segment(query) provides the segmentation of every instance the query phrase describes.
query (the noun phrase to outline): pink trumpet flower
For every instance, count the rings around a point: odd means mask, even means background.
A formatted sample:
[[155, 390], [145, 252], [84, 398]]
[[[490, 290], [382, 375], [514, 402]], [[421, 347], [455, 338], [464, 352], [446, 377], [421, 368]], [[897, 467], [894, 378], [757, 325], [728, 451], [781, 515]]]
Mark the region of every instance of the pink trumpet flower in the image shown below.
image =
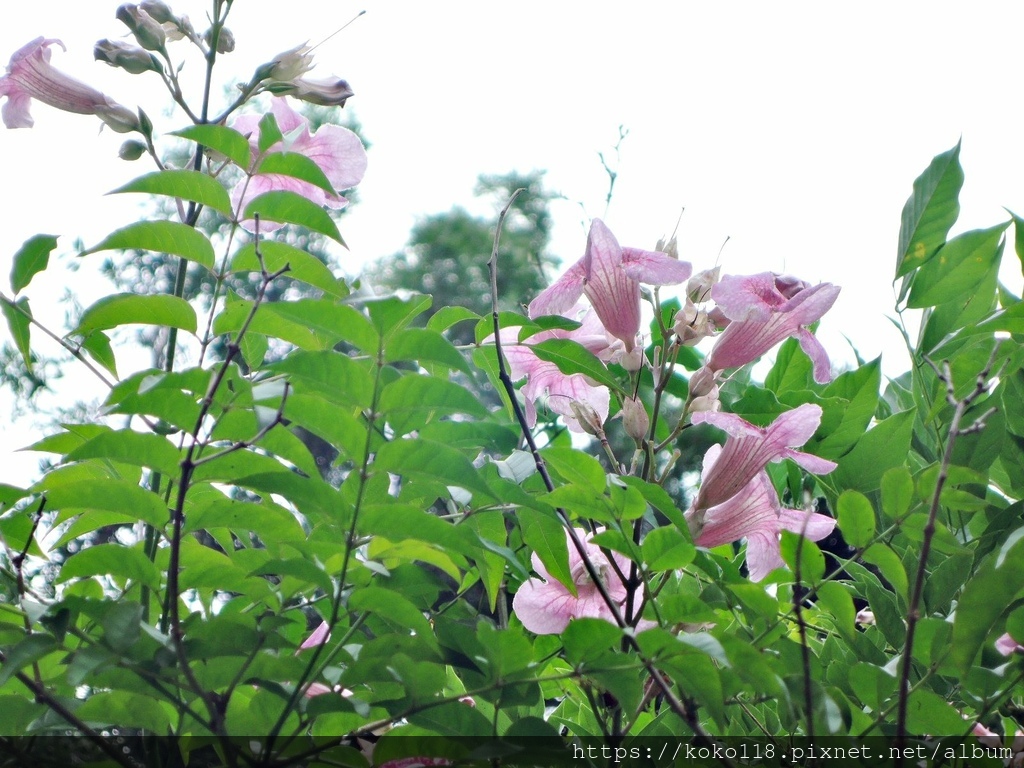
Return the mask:
[[[751, 481], [730, 499], [705, 511], [703, 523], [694, 542], [700, 546], [713, 547], [743, 539], [747, 540], [746, 559], [750, 580], [759, 582], [773, 570], [784, 565], [780, 550], [780, 534], [784, 529], [800, 534], [813, 541], [818, 541], [831, 533], [837, 523], [834, 519], [825, 515], [780, 507], [779, 497], [764, 470], [758, 472]], [[724, 449], [717, 445], [711, 447], [705, 456], [703, 475], [708, 476], [720, 459]], [[692, 511], [687, 513], [688, 518], [692, 516]]]
[[[582, 558], [566, 534], [569, 556], [569, 567], [576, 593], [575, 597], [567, 587], [550, 575], [536, 554], [532, 556], [533, 569], [541, 578], [532, 578], [522, 584], [513, 599], [513, 611], [526, 629], [536, 634], [557, 634], [562, 632], [572, 619], [588, 617], [614, 621], [612, 613], [587, 571]], [[586, 555], [597, 571], [613, 601], [622, 606], [627, 598], [627, 589], [605, 554], [597, 545], [590, 543], [591, 536], [581, 529], [576, 529], [581, 539], [585, 540]], [[621, 573], [628, 573], [630, 563], [624, 556], [613, 552], [612, 556]]]
[[0, 76], [0, 96], [6, 96], [7, 100], [2, 109], [2, 118], [6, 128], [27, 128], [34, 124], [30, 111], [32, 98], [63, 111], [81, 114], [96, 115], [116, 132], [124, 133], [139, 129], [139, 120], [136, 114], [90, 86], [62, 72], [50, 64], [51, 55], [50, 46], [55, 44], [66, 50], [61, 40], [38, 37], [14, 53], [9, 62], [6, 75]]
[[[501, 332], [502, 350], [509, 364], [511, 378], [516, 381], [526, 376], [527, 381], [522, 390], [526, 403], [526, 415], [529, 426], [536, 424], [536, 408], [535, 401], [546, 395], [549, 409], [561, 415], [568, 428], [575, 432], [594, 432], [594, 426], [600, 427], [608, 417], [611, 395], [606, 387], [596, 386], [583, 374], [566, 375], [553, 363], [541, 360], [531, 349], [532, 345], [548, 339], [561, 338], [577, 341], [603, 360], [617, 353], [618, 341], [610, 345], [607, 335], [593, 311], [589, 309], [583, 317], [581, 326], [573, 331], [554, 330], [538, 333], [522, 342], [518, 341], [519, 327], [504, 328]], [[581, 413], [591, 416], [592, 423], [581, 424], [579, 417]], [[572, 318], [584, 310], [580, 304], [569, 313]]]
[[711, 290], [712, 298], [730, 322], [717, 340], [707, 361], [707, 366], [715, 371], [742, 366], [756, 359], [788, 337], [795, 336], [812, 361], [815, 381], [823, 384], [830, 380], [830, 364], [826, 351], [806, 326], [818, 320], [832, 307], [841, 289], [827, 282], [812, 286], [793, 277], [766, 272], [751, 276], [725, 276]]
[[817, 474], [827, 474], [836, 468], [836, 463], [793, 449], [805, 445], [819, 426], [822, 414], [821, 406], [813, 404], [804, 404], [792, 410], [781, 414], [766, 428], [756, 427], [734, 414], [709, 411], [694, 413], [691, 418], [693, 424], [708, 423], [726, 432], [728, 437], [715, 462], [706, 473], [690, 514], [695, 538], [699, 536], [707, 511], [729, 500], [747, 486], [769, 462], [774, 463], [789, 458], [808, 471]]
[[[318, 165], [335, 190], [349, 189], [359, 184], [367, 169], [367, 155], [359, 137], [349, 129], [336, 125], [324, 124], [311, 134], [307, 120], [289, 106], [285, 98], [273, 98], [271, 107], [279, 129], [284, 139], [269, 147], [268, 152], [288, 151], [305, 155]], [[314, 184], [286, 175], [270, 173], [257, 173], [250, 178], [241, 179], [232, 192], [233, 209], [241, 215], [248, 204], [259, 195], [273, 191], [292, 191], [318, 205], [338, 209], [348, 205], [347, 199], [335, 193], [331, 194]], [[232, 127], [239, 132], [249, 135], [253, 156], [258, 157], [259, 117], [251, 115], [238, 117]], [[261, 222], [261, 230], [265, 232], [278, 229], [283, 225], [272, 222]], [[253, 231], [253, 221], [242, 221], [243, 227]]]
[[582, 295], [586, 295], [608, 333], [622, 341], [627, 354], [633, 350], [640, 327], [640, 284], [666, 285], [682, 283], [691, 275], [691, 264], [671, 258], [664, 253], [621, 247], [612, 233], [600, 219], [593, 219], [589, 235], [585, 255], [560, 278], [535, 298], [528, 307], [531, 318], [546, 314], [561, 314], [571, 309]]

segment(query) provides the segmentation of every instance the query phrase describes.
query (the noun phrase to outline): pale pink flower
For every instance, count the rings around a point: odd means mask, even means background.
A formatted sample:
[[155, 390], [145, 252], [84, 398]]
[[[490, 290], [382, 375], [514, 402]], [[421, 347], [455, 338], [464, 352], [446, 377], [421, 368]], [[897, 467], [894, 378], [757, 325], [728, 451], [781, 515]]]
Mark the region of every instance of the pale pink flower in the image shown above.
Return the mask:
[[609, 414], [610, 396], [607, 387], [595, 385], [583, 374], [566, 375], [553, 363], [541, 360], [531, 349], [533, 345], [549, 339], [561, 338], [576, 341], [604, 360], [616, 354], [619, 343], [611, 344], [595, 313], [578, 305], [573, 309], [576, 316], [585, 311], [580, 328], [571, 331], [559, 330], [543, 331], [528, 338], [523, 342], [518, 342], [519, 326], [501, 329], [502, 350], [509, 364], [511, 377], [514, 382], [526, 376], [527, 381], [522, 390], [525, 400], [528, 425], [532, 427], [536, 422], [536, 400], [546, 396], [548, 409], [561, 415], [568, 428], [575, 432], [593, 432], [580, 423], [573, 402], [590, 407], [596, 415], [597, 425], [603, 425]]
[[[694, 540], [697, 545], [711, 548], [743, 539], [747, 540], [746, 559], [750, 580], [760, 581], [773, 570], [784, 565], [780, 550], [780, 535], [784, 529], [800, 534], [813, 541], [818, 541], [831, 533], [837, 521], [826, 515], [781, 507], [778, 496], [765, 471], [761, 470], [737, 493], [725, 501], [706, 510]], [[716, 444], [710, 448], [704, 458], [703, 476], [707, 478], [721, 457], [724, 449]], [[695, 509], [686, 512], [687, 520], [696, 520]]]
[[600, 219], [593, 219], [584, 256], [567, 270], [565, 274], [535, 298], [528, 307], [531, 318], [546, 314], [561, 314], [571, 309], [582, 295], [586, 295], [608, 333], [622, 341], [626, 353], [632, 352], [640, 326], [640, 284], [666, 285], [681, 283], [691, 275], [691, 264], [670, 258], [666, 253], [621, 247], [612, 233]]
[[1003, 633], [995, 642], [995, 647], [998, 652], [1006, 657], [1014, 654], [1024, 654], [1024, 645], [1017, 642], [1017, 640], [1008, 633]]
[[[585, 563], [566, 533], [569, 557], [569, 567], [576, 593], [575, 597], [567, 587], [550, 575], [537, 555], [532, 556], [533, 570], [541, 577], [530, 579], [522, 584], [513, 599], [513, 611], [526, 629], [536, 634], [557, 634], [562, 632], [573, 618], [601, 618], [614, 623], [613, 614], [586, 570]], [[588, 558], [597, 571], [612, 600], [620, 606], [624, 605], [627, 595], [627, 588], [603, 551], [590, 541], [591, 535], [580, 529], [576, 530], [583, 542]], [[613, 551], [612, 556], [620, 572], [628, 575], [630, 566], [629, 559]]]
[[743, 366], [759, 357], [786, 338], [795, 336], [813, 362], [815, 382], [824, 383], [830, 380], [830, 366], [827, 353], [807, 327], [821, 318], [832, 307], [841, 289], [827, 282], [813, 286], [791, 277], [767, 272], [751, 276], [725, 276], [710, 291], [718, 307], [730, 322], [717, 340], [707, 361], [708, 367], [715, 371]]
[[836, 468], [836, 463], [793, 449], [804, 445], [812, 436], [820, 424], [823, 409], [815, 404], [804, 404], [794, 409], [780, 414], [770, 426], [763, 428], [754, 426], [734, 414], [706, 411], [693, 414], [691, 418], [693, 424], [708, 423], [726, 432], [728, 436], [720, 454], [703, 479], [692, 512], [699, 527], [707, 510], [729, 500], [748, 484], [768, 464], [791, 459], [808, 471], [817, 474], [826, 474]]
[[131, 111], [90, 86], [62, 72], [50, 64], [51, 55], [50, 46], [55, 44], [66, 50], [61, 40], [38, 37], [14, 53], [9, 62], [6, 75], [0, 76], [0, 96], [6, 96], [7, 100], [2, 109], [3, 122], [7, 128], [27, 128], [34, 124], [30, 111], [32, 98], [64, 111], [80, 114], [96, 115], [115, 131], [122, 133], [138, 129], [138, 117]]
[[[331, 693], [337, 694], [347, 698], [353, 695], [352, 691], [339, 685], [330, 686], [317, 682], [312, 682], [307, 684], [302, 694], [307, 698], [311, 698]], [[326, 643], [330, 636], [329, 627], [326, 621], [322, 621], [318, 626], [300, 646], [296, 653], [297, 654], [303, 650], [307, 650]]]
[[[311, 134], [308, 121], [289, 106], [285, 98], [273, 98], [271, 108], [284, 139], [269, 147], [268, 152], [292, 152], [304, 155], [317, 163], [336, 191], [354, 187], [363, 179], [367, 165], [366, 152], [358, 136], [350, 130], [341, 126], [330, 124], [323, 125]], [[241, 180], [235, 187], [232, 194], [232, 205], [240, 216], [248, 204], [259, 195], [273, 191], [292, 191], [318, 205], [338, 209], [345, 207], [348, 203], [347, 199], [337, 194], [330, 194], [318, 186], [294, 177], [271, 173], [255, 175]], [[258, 159], [259, 117], [246, 115], [238, 118], [233, 124], [234, 129], [249, 136], [253, 157]], [[261, 221], [261, 230], [265, 232], [280, 228], [281, 224]], [[242, 226], [252, 231], [252, 221], [243, 221]], [[253, 165], [258, 166], [259, 158]]]

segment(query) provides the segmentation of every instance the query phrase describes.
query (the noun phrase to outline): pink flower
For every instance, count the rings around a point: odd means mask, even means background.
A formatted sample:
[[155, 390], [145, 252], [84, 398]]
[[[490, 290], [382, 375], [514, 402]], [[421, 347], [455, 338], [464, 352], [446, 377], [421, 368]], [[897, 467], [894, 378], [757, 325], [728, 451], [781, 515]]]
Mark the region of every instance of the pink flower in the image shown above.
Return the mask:
[[697, 527], [694, 536], [699, 535], [705, 513], [712, 508], [726, 502], [746, 487], [769, 462], [774, 463], [789, 458], [808, 471], [817, 474], [826, 474], [836, 468], [836, 463], [793, 449], [805, 444], [819, 426], [822, 414], [821, 406], [813, 404], [804, 404], [792, 410], [781, 414], [766, 428], [756, 427], [734, 414], [706, 411], [693, 414], [691, 418], [693, 424], [708, 423], [726, 432], [728, 437], [716, 460], [706, 473], [690, 514]]
[[[605, 358], [614, 354], [618, 344], [610, 345], [607, 335], [593, 311], [589, 309], [583, 317], [581, 327], [572, 331], [558, 330], [545, 331], [530, 337], [523, 342], [518, 342], [519, 326], [501, 329], [502, 350], [510, 366], [510, 375], [514, 382], [526, 376], [527, 381], [522, 390], [526, 403], [527, 424], [532, 427], [536, 422], [536, 408], [535, 401], [546, 395], [548, 407], [562, 416], [568, 428], [575, 432], [593, 432], [589, 425], [581, 425], [576, 412], [581, 405], [592, 409], [598, 425], [603, 425], [609, 414], [610, 396], [608, 388], [593, 385], [584, 374], [566, 375], [553, 363], [540, 360], [530, 347], [547, 339], [561, 338], [574, 340], [586, 347], [596, 355]], [[574, 310], [578, 313], [584, 309], [579, 304]]]
[[[766, 473], [762, 469], [737, 493], [724, 502], [706, 510], [695, 544], [709, 548], [743, 539], [747, 540], [746, 559], [750, 579], [758, 582], [773, 570], [784, 565], [779, 546], [781, 530], [788, 530], [805, 536], [812, 541], [818, 541], [831, 533], [837, 521], [825, 515], [781, 507], [778, 496]], [[708, 477], [724, 452], [720, 445], [710, 447], [704, 459], [703, 477]], [[695, 517], [695, 509], [687, 512], [687, 519]]]
[[[566, 533], [569, 555], [569, 567], [577, 595], [573, 595], [567, 587], [552, 577], [535, 553], [532, 557], [533, 570], [542, 578], [532, 578], [522, 584], [513, 599], [513, 610], [526, 629], [536, 634], [557, 634], [562, 632], [573, 618], [601, 618], [613, 623], [613, 615], [589, 575], [582, 559]], [[626, 587], [602, 550], [590, 542], [591, 536], [581, 529], [576, 529], [585, 545], [588, 558], [598, 572], [613, 601], [620, 605], [624, 605], [627, 595]], [[612, 556], [621, 573], [628, 574], [631, 563], [623, 556], [613, 552]]]
[[[348, 128], [330, 124], [321, 125], [314, 133], [310, 133], [308, 121], [289, 106], [285, 98], [273, 98], [272, 111], [284, 139], [268, 148], [268, 152], [288, 151], [305, 155], [317, 164], [337, 191], [354, 187], [363, 179], [367, 165], [366, 152], [358, 136]], [[284, 174], [258, 174], [240, 181], [233, 190], [231, 203], [240, 216], [247, 204], [260, 195], [272, 191], [289, 191], [297, 193], [318, 205], [339, 209], [347, 205], [348, 201], [338, 194], [331, 194], [313, 184]], [[249, 136], [253, 156], [258, 157], [258, 117], [246, 115], [238, 118], [233, 125], [234, 129]], [[281, 228], [281, 224], [261, 221], [261, 230], [265, 232]], [[252, 232], [252, 222], [244, 221], [243, 226]], [[252, 170], [259, 164], [257, 159]]]
[[658, 285], [678, 284], [687, 279], [691, 272], [691, 264], [673, 259], [663, 253], [621, 247], [607, 226], [599, 219], [593, 219], [585, 254], [558, 280], [537, 296], [529, 306], [530, 318], [545, 314], [559, 314], [570, 310], [582, 295], [586, 295], [608, 333], [622, 341], [628, 354], [633, 350], [640, 327], [640, 282]]
[[[310, 682], [302, 693], [307, 699], [326, 694], [334, 693], [347, 698], [353, 695], [352, 691], [339, 685], [330, 686], [317, 682]], [[326, 621], [322, 621], [318, 626], [300, 646], [296, 653], [313, 648], [326, 643], [330, 636], [329, 627]]]
[[996, 640], [995, 645], [996, 650], [1001, 654], [1005, 656], [1009, 656], [1015, 654], [1024, 654], [1024, 645], [1017, 642], [1017, 640], [1008, 633], [1005, 633]]
[[715, 344], [707, 361], [708, 367], [715, 371], [742, 366], [756, 359], [788, 337], [795, 336], [813, 362], [815, 382], [824, 383], [830, 380], [830, 366], [827, 353], [806, 326], [820, 319], [831, 308], [841, 289], [828, 283], [811, 286], [794, 278], [767, 272], [751, 276], [725, 276], [712, 289], [712, 297], [730, 322]]
[[7, 128], [30, 128], [34, 123], [30, 113], [31, 102], [33, 98], [58, 109], [79, 114], [96, 115], [115, 131], [123, 133], [138, 129], [138, 117], [131, 111], [90, 86], [60, 71], [50, 64], [51, 53], [50, 46], [56, 44], [65, 49], [61, 40], [38, 37], [13, 54], [7, 68], [7, 73], [0, 78], [0, 96], [6, 96], [7, 100], [2, 110], [3, 122]]

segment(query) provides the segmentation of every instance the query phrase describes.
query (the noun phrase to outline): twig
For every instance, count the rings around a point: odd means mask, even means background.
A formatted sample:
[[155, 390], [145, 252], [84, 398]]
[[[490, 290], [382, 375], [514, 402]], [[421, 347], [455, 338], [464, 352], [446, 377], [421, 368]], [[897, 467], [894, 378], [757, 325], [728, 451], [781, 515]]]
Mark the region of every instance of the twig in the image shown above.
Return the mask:
[[[921, 617], [921, 603], [931, 545], [936, 529], [936, 520], [943, 490], [948, 478], [955, 443], [958, 436], [980, 429], [990, 411], [970, 425], [962, 429], [961, 423], [969, 408], [977, 398], [987, 391], [989, 376], [1000, 347], [997, 342], [985, 367], [978, 375], [974, 389], [963, 398], [958, 400], [955, 395], [955, 389], [948, 361], [944, 361], [941, 371], [930, 359], [924, 358], [935, 372], [940, 382], [945, 384], [947, 401], [955, 408], [950, 424], [946, 443], [929, 509], [928, 519], [923, 531], [923, 540], [908, 610], [906, 636], [901, 662], [895, 743], [898, 747], [905, 744], [907, 736], [907, 714], [910, 691], [913, 643], [917, 624]], [[1003, 373], [1001, 368], [996, 377]]]
[[806, 516], [796, 546], [794, 568], [793, 603], [794, 611], [799, 634], [801, 650], [801, 660], [803, 676], [803, 691], [806, 720], [807, 737], [813, 741], [815, 736], [813, 713], [813, 695], [811, 682], [810, 655], [807, 638], [807, 625], [803, 616], [802, 603], [804, 598], [800, 593], [800, 587], [802, 580], [802, 553], [807, 522]]

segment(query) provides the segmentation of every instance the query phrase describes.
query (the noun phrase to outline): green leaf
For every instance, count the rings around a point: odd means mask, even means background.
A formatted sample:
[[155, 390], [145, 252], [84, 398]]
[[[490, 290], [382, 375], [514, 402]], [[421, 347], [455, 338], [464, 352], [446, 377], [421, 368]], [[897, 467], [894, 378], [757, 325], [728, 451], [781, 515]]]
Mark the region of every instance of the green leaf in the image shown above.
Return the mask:
[[461, 413], [481, 419], [487, 417], [488, 411], [470, 391], [451, 382], [432, 377], [412, 374], [400, 378], [386, 386], [380, 394], [379, 410], [393, 426], [396, 434], [405, 434], [441, 417]]
[[257, 214], [264, 219], [276, 222], [295, 224], [331, 238], [340, 244], [346, 245], [332, 217], [322, 208], [299, 194], [284, 190], [276, 190], [259, 195], [248, 203], [239, 220], [251, 220]]
[[874, 543], [861, 555], [864, 561], [877, 567], [886, 581], [890, 584], [897, 595], [906, 601], [909, 589], [909, 583], [903, 563], [895, 552], [887, 545], [883, 543]]
[[939, 250], [959, 213], [958, 196], [964, 180], [964, 175], [959, 161], [960, 141], [954, 148], [935, 157], [925, 171], [915, 180], [912, 193], [902, 210], [895, 277], [898, 278], [921, 266]]
[[862, 437], [850, 452], [840, 459], [838, 468], [830, 478], [835, 487], [855, 489], [865, 493], [879, 489], [883, 474], [888, 470], [904, 464], [910, 449], [911, 437], [915, 415], [914, 411], [908, 410], [893, 415], [877, 424]]
[[840, 398], [848, 402], [840, 411], [840, 421], [829, 429], [821, 439], [805, 449], [821, 457], [836, 460], [844, 454], [865, 433], [878, 406], [879, 390], [881, 379], [881, 356], [852, 371], [843, 372], [822, 391], [822, 398]]
[[468, 320], [479, 320], [481, 316], [466, 307], [457, 306], [449, 306], [440, 308], [430, 319], [427, 324], [427, 328], [438, 332], [442, 332], [461, 322]]
[[84, 338], [81, 343], [81, 349], [88, 353], [90, 357], [117, 378], [116, 358], [108, 336], [101, 331], [93, 331]]
[[547, 572], [575, 595], [577, 590], [569, 566], [569, 555], [567, 538], [563, 525], [554, 517], [526, 507], [519, 509], [517, 516], [524, 543], [538, 556]]
[[789, 392], [797, 392], [811, 389], [813, 382], [813, 365], [809, 358], [799, 345], [797, 338], [789, 338], [777, 350], [775, 363], [765, 378], [765, 387], [779, 395]]
[[863, 495], [856, 491], [848, 490], [840, 494], [837, 505], [838, 524], [844, 538], [849, 545], [858, 548], [866, 547], [872, 540], [875, 530], [875, 513], [870, 501]]
[[420, 439], [401, 439], [386, 443], [378, 451], [374, 467], [376, 471], [387, 471], [399, 475], [437, 480], [447, 485], [460, 487], [486, 498], [493, 498], [493, 494], [478, 471], [464, 454], [449, 446]]
[[545, 448], [542, 452], [542, 457], [566, 482], [581, 486], [602, 495], [607, 484], [605, 470], [596, 459], [582, 451], [570, 448]]
[[413, 319], [430, 308], [432, 301], [432, 296], [402, 291], [395, 294], [369, 300], [365, 302], [371, 321], [383, 340], [387, 342]]
[[141, 324], [174, 327], [194, 334], [197, 329], [197, 319], [195, 311], [187, 301], [178, 297], [169, 295], [139, 295], [126, 293], [112, 295], [102, 298], [86, 310], [74, 332], [84, 334], [97, 330], [105, 330], [128, 324]]
[[439, 363], [449, 368], [462, 371], [468, 374], [472, 372], [464, 356], [454, 345], [435, 330], [416, 328], [408, 328], [394, 335], [385, 349], [385, 362], [410, 361], [418, 361], [422, 363]]
[[621, 476], [620, 480], [629, 486], [636, 488], [650, 505], [656, 509], [681, 531], [688, 533], [688, 525], [683, 515], [672, 498], [662, 487], [631, 476]]
[[311, 352], [300, 351], [293, 353], [283, 360], [267, 367], [272, 371], [287, 374], [294, 380], [298, 394], [308, 390], [310, 394], [319, 394], [334, 402], [365, 408], [370, 406], [374, 388], [373, 380], [365, 366], [345, 355], [331, 351]]
[[27, 297], [22, 297], [13, 303], [6, 299], [0, 300], [0, 309], [3, 313], [14, 341], [23, 359], [28, 370], [32, 371], [32, 364], [30, 340], [31, 312]]
[[599, 359], [579, 343], [568, 339], [550, 339], [531, 346], [530, 348], [540, 360], [553, 363], [566, 375], [581, 373], [616, 392], [622, 391], [618, 382]]
[[[282, 276], [305, 283], [337, 297], [344, 298], [349, 295], [349, 290], [344, 281], [337, 279], [326, 265], [310, 253], [288, 244], [276, 241], [264, 240], [259, 244], [266, 270], [270, 273], [277, 272], [287, 265], [290, 269]], [[232, 272], [259, 272], [261, 268], [256, 252], [255, 243], [249, 243], [240, 249], [233, 258], [230, 267]]]
[[677, 529], [670, 527], [659, 527], [650, 532], [642, 542], [641, 549], [645, 560], [649, 568], [653, 571], [673, 570], [683, 568], [693, 561], [696, 552], [694, 544]]
[[958, 601], [954, 623], [951, 658], [963, 674], [970, 669], [978, 652], [996, 621], [1018, 597], [1024, 585], [1024, 528], [1018, 528], [1006, 541], [999, 550], [987, 556], [972, 579], [967, 582]]
[[64, 512], [82, 510], [106, 510], [120, 512], [128, 511], [137, 518], [161, 529], [168, 521], [169, 514], [167, 507], [159, 496], [127, 481], [111, 479], [81, 479], [63, 483], [51, 474], [34, 486], [32, 490], [45, 492], [47, 497], [47, 509], [60, 510]]
[[248, 140], [239, 131], [220, 125], [207, 124], [203, 125], [194, 125], [171, 133], [177, 136], [194, 141], [198, 144], [220, 153], [244, 170], [248, 169], [250, 162], [250, 148]]
[[261, 119], [258, 125], [259, 133], [258, 148], [260, 153], [264, 153], [272, 146], [278, 142], [283, 140], [283, 136], [277, 123], [276, 118], [272, 113], [267, 113]]
[[[825, 563], [823, 555], [815, 543], [791, 531], [783, 530], [781, 534], [780, 549], [783, 559], [793, 572], [796, 579], [803, 584], [815, 584], [819, 582], [824, 574]], [[799, 560], [799, 570], [797, 566]]]
[[57, 648], [56, 640], [51, 636], [46, 634], [30, 634], [22, 639], [14, 648], [5, 649], [5, 661], [0, 667], [0, 686], [2, 686], [20, 670], [32, 663], [38, 661]]
[[984, 277], [997, 263], [1000, 253], [1003, 234], [1010, 222], [1006, 222], [991, 228], [966, 232], [947, 242], [926, 265], [921, 267], [915, 279], [907, 301], [907, 306], [913, 308], [929, 307], [960, 299], [974, 290]]
[[305, 155], [292, 152], [275, 152], [265, 156], [257, 171], [261, 174], [278, 174], [298, 179], [311, 184], [325, 191], [331, 196], [335, 195], [335, 191], [331, 183], [317, 163]]
[[350, 306], [338, 303], [331, 299], [301, 299], [294, 301], [281, 301], [266, 305], [268, 311], [292, 322], [306, 326], [332, 346], [342, 341], [352, 345], [367, 354], [376, 354], [379, 341], [376, 331], [365, 316]]
[[216, 180], [204, 173], [190, 170], [163, 170], [144, 175], [112, 191], [111, 194], [132, 192], [162, 195], [189, 200], [212, 208], [229, 217], [233, 215], [229, 196], [224, 187]]
[[905, 515], [909, 510], [914, 497], [914, 482], [909, 470], [904, 466], [897, 466], [885, 472], [881, 479], [881, 487], [882, 509], [889, 518], [894, 520]]
[[[253, 332], [291, 343], [303, 350], [324, 350], [333, 346], [330, 340], [321, 337], [303, 323], [293, 321], [285, 318], [275, 311], [274, 304], [262, 304], [256, 311], [247, 329]], [[212, 330], [217, 335], [226, 334], [235, 335], [242, 329], [253, 310], [253, 302], [236, 298], [227, 303], [224, 308], [215, 318]]]
[[56, 582], [61, 583], [75, 577], [108, 576], [132, 581], [155, 589], [159, 588], [162, 577], [160, 569], [148, 559], [140, 546], [129, 547], [119, 544], [99, 544], [79, 551], [70, 557], [62, 567]]
[[179, 471], [180, 456], [177, 448], [162, 436], [149, 433], [141, 433], [126, 429], [100, 434], [68, 453], [66, 459], [72, 461], [95, 458], [101, 458], [150, 468], [166, 475], [175, 476]]
[[56, 248], [58, 236], [40, 234], [29, 238], [14, 255], [10, 277], [12, 291], [16, 294], [29, 285], [33, 277], [41, 271], [45, 270], [48, 264], [49, 254]]
[[213, 271], [215, 264], [215, 255], [213, 247], [206, 235], [197, 229], [182, 223], [171, 221], [142, 221], [122, 228], [110, 234], [99, 244], [83, 252], [82, 256], [105, 250], [132, 249], [145, 250], [179, 256], [202, 265]]

